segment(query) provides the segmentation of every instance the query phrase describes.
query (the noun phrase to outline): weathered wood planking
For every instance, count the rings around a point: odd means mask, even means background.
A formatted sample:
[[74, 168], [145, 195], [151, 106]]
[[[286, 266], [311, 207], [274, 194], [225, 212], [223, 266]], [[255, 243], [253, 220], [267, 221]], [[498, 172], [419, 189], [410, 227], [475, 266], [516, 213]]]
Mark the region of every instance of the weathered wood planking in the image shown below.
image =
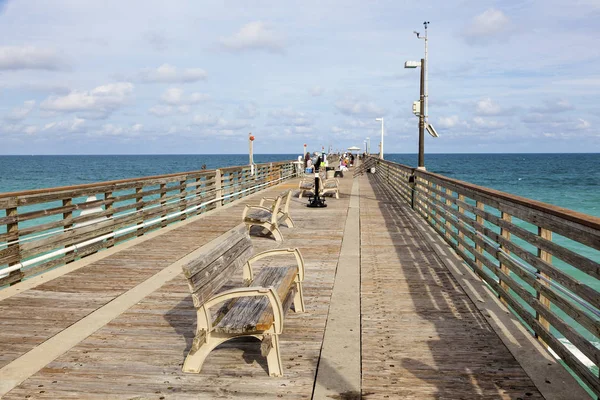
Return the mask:
[[383, 186], [366, 181], [373, 176], [369, 174], [361, 178], [361, 232], [362, 366], [362, 393], [368, 399], [400, 398], [405, 399], [444, 398], [543, 398], [529, 378], [435, 254], [433, 250], [420, 234], [419, 229], [406, 215], [413, 212], [408, 204], [398, 202], [389, 190], [382, 190]]
[[[299, 247], [306, 264], [306, 278], [304, 284], [307, 312], [303, 314], [288, 313], [280, 343], [285, 374], [283, 378], [271, 379], [265, 372], [266, 366], [260, 353], [260, 342], [251, 340], [235, 340], [225, 344], [210, 354], [200, 375], [181, 373], [181, 366], [193, 339], [196, 314], [184, 276], [171, 281], [72, 349], [3, 397], [7, 399], [31, 396], [38, 398], [172, 398], [306, 399], [311, 397], [315, 375], [341, 243], [349, 199], [344, 195], [341, 199], [328, 201], [329, 207], [324, 211], [305, 208], [306, 200], [291, 199], [291, 211], [296, 225], [295, 229], [285, 229], [286, 238], [281, 247]], [[120, 280], [123, 285], [131, 284], [138, 274], [155, 269], [154, 264], [182, 252], [178, 246], [193, 237], [198, 247], [238, 224], [243, 203], [201, 218], [198, 222], [176, 229], [167, 235], [160, 235], [165, 243], [155, 242], [153, 250], [142, 244], [132, 247], [122, 260], [108, 257], [93, 264], [100, 270], [107, 270], [106, 275], [86, 273], [67, 282], [74, 290], [78, 279], [85, 278], [96, 291], [88, 291], [80, 296], [94, 300], [90, 308], [96, 307], [95, 296], [103, 295], [103, 303], [119, 292], [106, 290], [115, 282], [104, 283], [106, 276], [124, 274]], [[271, 239], [253, 239], [257, 252], [281, 246]], [[297, 186], [295, 181], [293, 185], [283, 184], [246, 201], [254, 203], [264, 195], [273, 196], [283, 189]], [[280, 258], [260, 260], [257, 267], [282, 265]], [[342, 180], [342, 190], [348, 193], [352, 180]], [[58, 284], [52, 294], [62, 293]], [[45, 312], [52, 312], [46, 299]], [[323, 226], [323, 230], [315, 231], [315, 226]], [[43, 321], [47, 325], [57, 321]], [[242, 280], [241, 273], [236, 278]]]

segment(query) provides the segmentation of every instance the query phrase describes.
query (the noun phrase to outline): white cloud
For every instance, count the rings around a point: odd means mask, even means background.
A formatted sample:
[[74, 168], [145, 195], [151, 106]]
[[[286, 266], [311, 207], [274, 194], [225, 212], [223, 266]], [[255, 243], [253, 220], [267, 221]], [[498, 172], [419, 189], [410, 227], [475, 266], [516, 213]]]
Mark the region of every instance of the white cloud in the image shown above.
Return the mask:
[[567, 111], [573, 110], [575, 108], [566, 100], [563, 99], [559, 100], [545, 100], [544, 105], [531, 108], [531, 111], [541, 114], [552, 114], [561, 113]]
[[269, 121], [269, 125], [274, 126], [288, 126], [303, 127], [312, 126], [314, 122], [313, 118], [307, 114], [308, 113], [293, 110], [290, 108], [285, 109], [275, 110], [269, 112], [269, 117], [272, 119]]
[[188, 83], [195, 82], [207, 79], [207, 72], [200, 68], [193, 68], [179, 69], [168, 64], [164, 64], [155, 69], [144, 69], [139, 74], [139, 81], [146, 83]]
[[220, 45], [227, 50], [235, 52], [253, 50], [261, 50], [273, 53], [282, 53], [284, 50], [283, 37], [271, 29], [264, 23], [260, 21], [254, 21], [245, 25], [236, 33], [231, 36], [220, 38]]
[[472, 44], [483, 44], [495, 39], [498, 39], [509, 33], [510, 24], [510, 20], [502, 11], [492, 8], [491, 8], [474, 17], [470, 24], [463, 33], [466, 41]]
[[477, 101], [476, 106], [476, 113], [480, 115], [499, 115], [503, 113], [503, 109], [489, 97]]
[[579, 121], [579, 122], [575, 127], [575, 129], [580, 130], [585, 130], [590, 128], [591, 127], [591, 123], [588, 121], [580, 118]]
[[83, 91], [73, 90], [68, 95], [62, 96], [52, 96], [43, 101], [40, 106], [42, 110], [61, 112], [81, 112], [89, 114], [89, 118], [100, 117], [105, 117], [127, 102], [134, 89], [134, 84], [127, 82], [118, 82], [97, 87], [90, 91]]
[[199, 127], [205, 128], [205, 133], [217, 135], [222, 135], [229, 136], [240, 133], [238, 132], [241, 130], [251, 129], [251, 123], [246, 120], [242, 120], [238, 119], [230, 120], [220, 117], [215, 117], [208, 115], [198, 114], [193, 117], [192, 124]]
[[25, 101], [22, 107], [18, 107], [13, 109], [4, 119], [15, 121], [21, 120], [27, 117], [31, 112], [36, 104], [36, 100], [28, 100], [30, 101]]
[[437, 125], [443, 128], [453, 128], [461, 126], [465, 126], [466, 124], [465, 122], [460, 120], [460, 118], [456, 115], [451, 115], [453, 116], [445, 117], [440, 117], [438, 121]]
[[325, 91], [325, 89], [320, 86], [314, 86], [314, 87], [310, 89], [309, 93], [314, 97], [321, 96]]
[[209, 95], [197, 92], [192, 93], [189, 95], [185, 95], [183, 89], [179, 88], [172, 87], [167, 89], [164, 93], [161, 98], [164, 103], [171, 105], [185, 105], [196, 104], [207, 100], [211, 97]]
[[25, 70], [29, 69], [46, 70], [60, 70], [65, 64], [54, 49], [33, 47], [33, 46], [16, 47], [11, 46], [0, 47], [0, 70]]
[[77, 118], [77, 117], [71, 120], [62, 121], [47, 123], [42, 129], [42, 131], [57, 132], [57, 133], [70, 132], [80, 132], [85, 123], [86, 119]]
[[143, 129], [143, 125], [138, 123], [131, 126], [125, 126], [125, 127], [108, 123], [110, 124], [105, 124], [100, 128], [90, 133], [90, 136], [103, 136], [126, 137], [139, 137]]
[[487, 129], [496, 129], [501, 128], [505, 126], [505, 124], [498, 121], [486, 119], [481, 117], [475, 117], [474, 119], [473, 117], [473, 122], [476, 127]]
[[352, 98], [345, 98], [347, 99], [340, 100], [335, 103], [336, 108], [344, 115], [364, 117], [380, 117], [386, 114], [386, 110], [380, 107], [373, 102], [368, 101], [364, 101]]
[[164, 117], [179, 114], [186, 114], [190, 112], [190, 108], [189, 105], [173, 106], [161, 105], [157, 105], [149, 108], [149, 113], [158, 117]]

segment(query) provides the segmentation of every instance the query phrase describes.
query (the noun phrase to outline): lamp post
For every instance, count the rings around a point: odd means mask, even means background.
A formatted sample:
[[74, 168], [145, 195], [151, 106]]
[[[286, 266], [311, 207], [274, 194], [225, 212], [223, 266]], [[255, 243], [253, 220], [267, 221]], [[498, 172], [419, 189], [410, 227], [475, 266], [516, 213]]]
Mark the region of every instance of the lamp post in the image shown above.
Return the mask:
[[428, 123], [428, 107], [427, 78], [427, 64], [428, 44], [427, 29], [430, 22], [426, 21], [423, 23], [425, 30], [425, 35], [421, 36], [419, 32], [414, 31], [418, 39], [424, 39], [425, 43], [425, 58], [419, 62], [415, 61], [407, 61], [405, 64], [405, 68], [412, 68], [421, 67], [420, 90], [420, 100], [419, 123], [419, 144], [418, 169], [425, 169], [424, 160], [424, 131], [426, 130], [434, 137], [438, 137], [437, 133]]
[[380, 154], [380, 159], [384, 159], [384, 119], [382, 116], [381, 118], [377, 118], [374, 120], [382, 122], [381, 123], [381, 135]]
[[367, 154], [370, 155], [370, 137], [368, 137], [366, 138], [367, 144]]
[[255, 171], [254, 170], [253, 151], [253, 142], [255, 139], [255, 138], [250, 132], [249, 134], [249, 162], [251, 170], [251, 175], [254, 175]]

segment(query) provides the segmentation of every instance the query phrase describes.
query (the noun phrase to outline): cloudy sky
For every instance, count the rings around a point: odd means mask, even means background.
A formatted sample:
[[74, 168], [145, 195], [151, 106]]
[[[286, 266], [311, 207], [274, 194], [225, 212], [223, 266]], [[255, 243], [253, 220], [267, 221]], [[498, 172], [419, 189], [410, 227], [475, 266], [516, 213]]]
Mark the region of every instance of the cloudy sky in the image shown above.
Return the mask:
[[422, 21], [429, 20], [429, 118], [441, 137], [426, 137], [426, 151], [440, 153], [473, 152], [600, 152], [600, 0], [525, 0], [521, 1], [455, 0], [317, 0], [287, 1], [265, 0], [223, 1], [133, 0], [0, 0], [0, 154], [75, 154], [246, 153], [248, 131], [256, 136], [255, 148], [257, 153], [297, 153], [305, 142], [310, 148], [362, 146], [366, 137], [370, 137], [373, 152], [377, 149], [381, 128], [375, 117], [384, 117], [386, 129], [385, 152], [417, 153], [417, 119], [412, 113], [412, 103], [419, 95], [419, 69], [403, 69], [405, 60], [418, 60], [424, 56], [424, 40], [418, 40], [412, 31], [423, 31]]

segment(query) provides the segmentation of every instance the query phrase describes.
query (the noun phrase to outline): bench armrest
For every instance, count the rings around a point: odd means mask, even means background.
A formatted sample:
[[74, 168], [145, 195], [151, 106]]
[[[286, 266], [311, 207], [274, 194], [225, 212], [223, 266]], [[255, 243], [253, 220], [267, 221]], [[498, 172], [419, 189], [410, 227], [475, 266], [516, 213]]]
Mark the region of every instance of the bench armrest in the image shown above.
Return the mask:
[[263, 296], [267, 297], [273, 310], [274, 320], [274, 330], [276, 334], [280, 334], [283, 329], [283, 322], [284, 312], [281, 300], [273, 287], [246, 287], [227, 290], [217, 294], [206, 301], [198, 311], [198, 324], [199, 328], [204, 322], [208, 332], [211, 322], [210, 308], [224, 301], [236, 298], [245, 297], [250, 297]]
[[253, 280], [252, 264], [257, 261], [264, 258], [274, 256], [284, 255], [288, 255], [293, 254], [296, 260], [298, 268], [298, 281], [301, 282], [304, 280], [305, 272], [305, 266], [303, 258], [298, 248], [290, 248], [286, 249], [275, 249], [264, 251], [253, 256], [248, 260], [244, 269], [244, 279]]

